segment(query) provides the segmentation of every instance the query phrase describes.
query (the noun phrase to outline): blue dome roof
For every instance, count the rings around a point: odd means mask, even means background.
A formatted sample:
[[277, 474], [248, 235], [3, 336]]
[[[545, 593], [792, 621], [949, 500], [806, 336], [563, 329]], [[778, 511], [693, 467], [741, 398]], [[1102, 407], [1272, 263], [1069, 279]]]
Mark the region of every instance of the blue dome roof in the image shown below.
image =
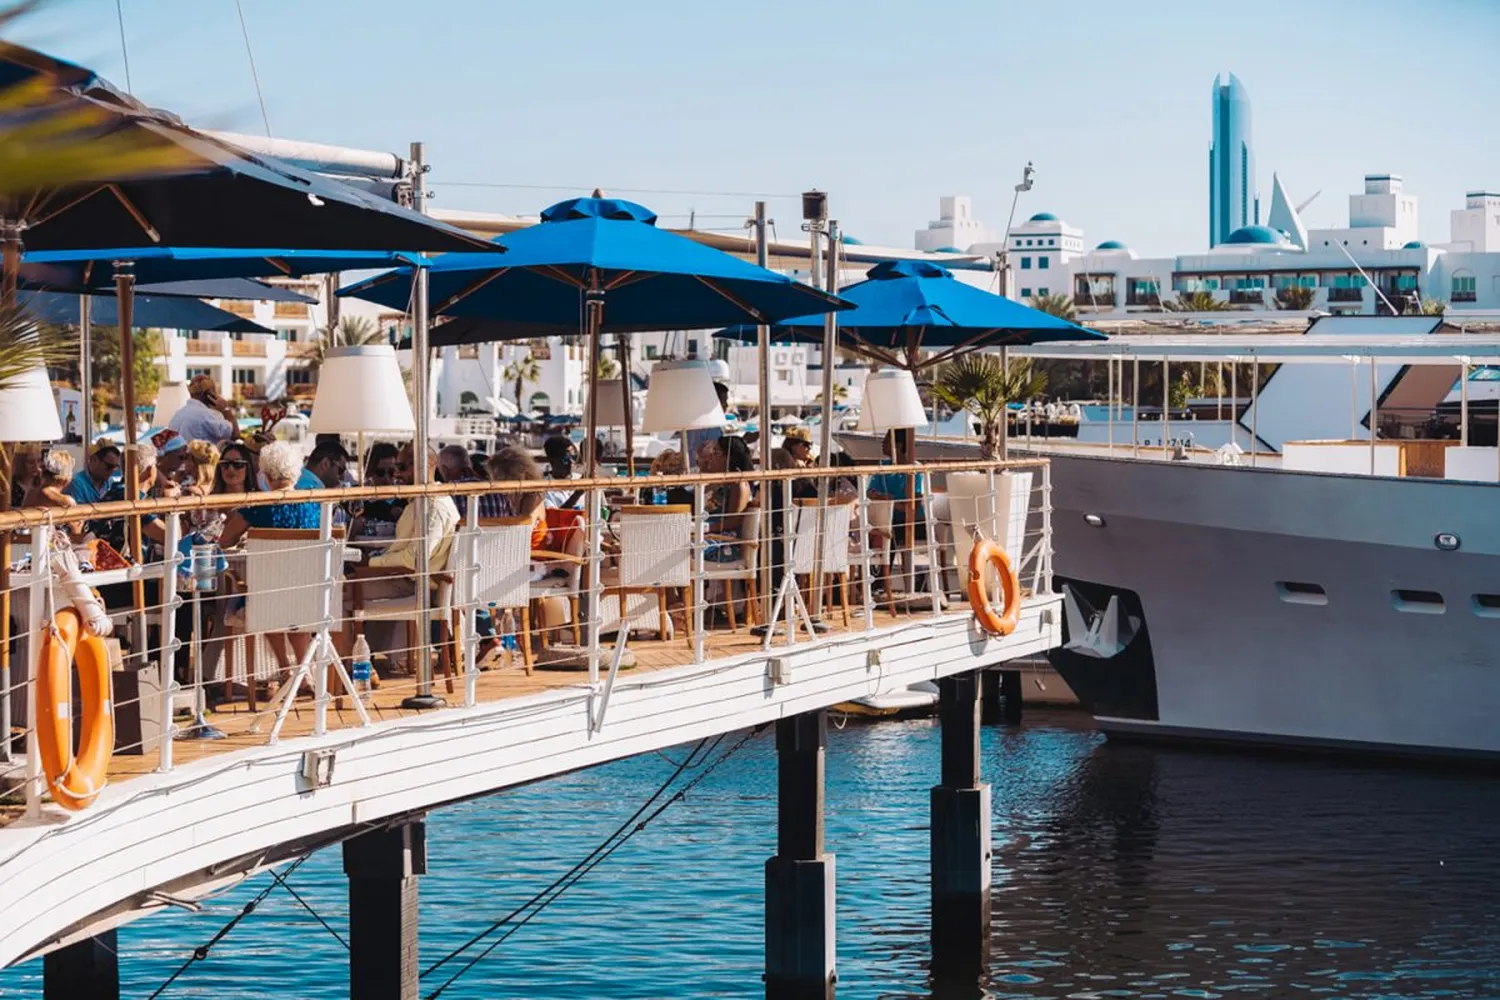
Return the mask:
[[930, 252], [937, 253], [946, 253], [959, 254], [965, 252], [954, 246], [942, 246]]
[[1129, 248], [1119, 240], [1107, 240], [1097, 245], [1096, 250], [1126, 250]]
[[847, 245], [863, 245], [863, 241], [857, 238], [851, 236], [846, 233], [840, 233], [840, 242]]
[[1059, 221], [1055, 214], [1048, 212], [1039, 212], [1030, 217], [1029, 221], [1034, 222], [1044, 222]]
[[1283, 233], [1266, 226], [1252, 225], [1236, 229], [1223, 241], [1227, 244], [1256, 244], [1279, 245], [1289, 242]]
[[1427, 245], [1418, 239], [1405, 243], [1402, 249], [1406, 249], [1410, 250], [1415, 249], [1425, 249]]

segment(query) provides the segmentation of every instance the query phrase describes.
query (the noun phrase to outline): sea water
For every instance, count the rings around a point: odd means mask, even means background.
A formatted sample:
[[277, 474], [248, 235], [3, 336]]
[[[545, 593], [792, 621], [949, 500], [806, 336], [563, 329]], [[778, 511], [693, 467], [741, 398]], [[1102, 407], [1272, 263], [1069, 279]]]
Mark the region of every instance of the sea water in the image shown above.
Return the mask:
[[[928, 977], [928, 790], [939, 774], [939, 729], [928, 720], [830, 727], [827, 764], [827, 847], [837, 855], [839, 997], [1175, 998], [1179, 997], [1472, 998], [1500, 996], [1500, 780], [1481, 775], [1135, 746], [1104, 741], [1081, 715], [1061, 713], [984, 731], [983, 775], [994, 787], [994, 924], [990, 972], [980, 984], [935, 986]], [[775, 756], [770, 732], [757, 737], [560, 899], [510, 936], [442, 995], [449, 998], [757, 997], [763, 994], [763, 865], [775, 840]], [[420, 881], [423, 967], [569, 870], [655, 790], [689, 751], [684, 747], [557, 778], [429, 814], [429, 874]], [[280, 888], [162, 996], [223, 1000], [347, 997], [347, 951], [284, 890]], [[119, 932], [123, 996], [144, 998], [267, 883], [264, 874], [207, 903], [201, 913], [170, 912], [130, 924]], [[291, 885], [339, 934], [347, 934], [346, 887], [338, 848], [318, 852], [291, 877]], [[40, 996], [41, 962], [0, 973], [0, 996]], [[424, 996], [440, 984], [452, 967], [423, 979]]]

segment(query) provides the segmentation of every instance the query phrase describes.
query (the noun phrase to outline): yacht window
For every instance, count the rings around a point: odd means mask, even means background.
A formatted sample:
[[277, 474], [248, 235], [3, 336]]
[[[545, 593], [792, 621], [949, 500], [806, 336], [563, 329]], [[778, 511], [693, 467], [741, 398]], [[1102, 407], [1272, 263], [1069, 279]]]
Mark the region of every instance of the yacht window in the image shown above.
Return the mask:
[[1278, 581], [1276, 587], [1279, 599], [1285, 603], [1321, 606], [1328, 604], [1326, 592], [1323, 586], [1312, 583], [1285, 581]]
[[1391, 592], [1395, 608], [1399, 611], [1410, 613], [1431, 614], [1443, 614], [1446, 610], [1444, 598], [1440, 593], [1431, 591], [1398, 589]]
[[1474, 594], [1473, 599], [1473, 611], [1478, 617], [1500, 618], [1500, 594]]

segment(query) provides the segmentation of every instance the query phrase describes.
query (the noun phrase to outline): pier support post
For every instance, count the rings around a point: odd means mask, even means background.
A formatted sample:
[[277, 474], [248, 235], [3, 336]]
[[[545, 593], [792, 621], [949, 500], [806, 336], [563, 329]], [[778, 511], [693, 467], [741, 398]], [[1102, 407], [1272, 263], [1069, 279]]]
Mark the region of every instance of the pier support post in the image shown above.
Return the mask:
[[418, 922], [418, 877], [426, 872], [425, 821], [418, 819], [356, 836], [343, 843], [344, 870], [349, 880], [349, 922], [350, 1000], [415, 1000], [419, 999]]
[[976, 671], [939, 680], [942, 767], [942, 783], [931, 790], [932, 970], [939, 978], [963, 978], [977, 975], [987, 963], [991, 915], [991, 788], [980, 781], [979, 723], [981, 675]]
[[826, 712], [816, 710], [777, 721], [778, 789], [777, 854], [766, 862], [766, 996], [778, 1000], [831, 1000], [835, 995], [835, 856], [824, 852], [824, 775], [826, 736]]
[[120, 988], [116, 931], [112, 929], [49, 953], [43, 959], [43, 1000], [120, 1000]]
[[1018, 724], [1022, 721], [1023, 709], [1023, 686], [1022, 675], [1019, 670], [1000, 671], [1001, 703], [1002, 721], [1008, 724]]
[[1003, 720], [1002, 680], [1000, 671], [989, 669], [980, 672], [981, 684], [981, 722], [986, 725], [1000, 724]]

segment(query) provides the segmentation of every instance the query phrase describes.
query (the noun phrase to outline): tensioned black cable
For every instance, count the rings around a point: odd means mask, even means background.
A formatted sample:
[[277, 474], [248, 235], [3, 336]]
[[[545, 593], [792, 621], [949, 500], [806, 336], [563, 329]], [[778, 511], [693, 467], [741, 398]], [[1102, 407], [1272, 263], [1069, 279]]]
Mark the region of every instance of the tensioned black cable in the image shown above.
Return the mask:
[[348, 951], [349, 946], [343, 937], [293, 888], [282, 874], [274, 871], [270, 872], [274, 879]]
[[[643, 830], [675, 802], [682, 801], [690, 791], [703, 781], [765, 727], [761, 726], [750, 730], [737, 742], [607, 849], [581, 867], [574, 877], [473, 958], [433, 992], [428, 994], [424, 1000], [436, 1000], [442, 993], [507, 939], [558, 898], [633, 836]], [[722, 733], [713, 744], [715, 748], [725, 737]]]
[[273, 873], [277, 877], [253, 898], [206, 943], [196, 948], [186, 961], [160, 986], [149, 996], [147, 1000], [156, 1000], [180, 977], [194, 964], [207, 958], [214, 947], [258, 907], [282, 881], [299, 867], [309, 857], [305, 855], [292, 863], [284, 874]]
[[625, 833], [691, 764], [694, 759], [709, 741], [705, 736], [683, 762], [677, 766], [666, 780], [636, 811], [578, 863], [509, 913], [493, 922], [451, 951], [421, 973], [425, 978], [451, 961], [459, 957], [465, 951], [532, 906], [565, 881], [618, 837]]

